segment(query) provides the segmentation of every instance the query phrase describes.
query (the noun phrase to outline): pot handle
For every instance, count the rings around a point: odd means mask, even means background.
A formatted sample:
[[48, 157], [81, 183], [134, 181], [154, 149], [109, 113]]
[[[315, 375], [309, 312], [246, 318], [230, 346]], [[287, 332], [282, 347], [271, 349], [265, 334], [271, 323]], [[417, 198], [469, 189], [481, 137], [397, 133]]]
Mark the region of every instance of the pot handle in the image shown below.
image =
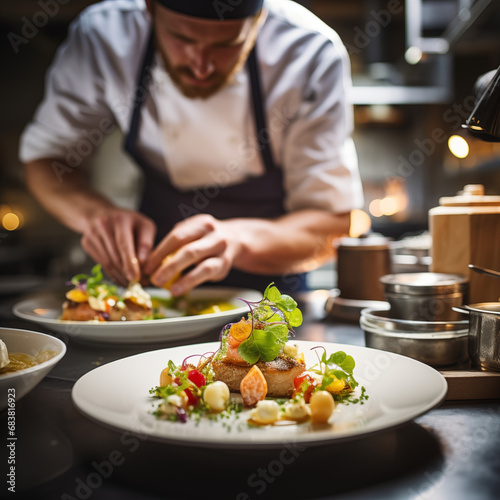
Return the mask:
[[461, 307], [452, 307], [452, 309], [453, 311], [469, 315], [470, 313], [470, 311]]

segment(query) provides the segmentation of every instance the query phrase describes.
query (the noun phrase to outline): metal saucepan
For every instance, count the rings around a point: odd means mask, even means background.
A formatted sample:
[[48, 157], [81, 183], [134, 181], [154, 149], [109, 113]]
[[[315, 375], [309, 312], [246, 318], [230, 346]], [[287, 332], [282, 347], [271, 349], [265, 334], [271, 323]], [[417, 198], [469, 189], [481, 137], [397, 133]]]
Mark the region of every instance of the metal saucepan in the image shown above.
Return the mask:
[[469, 334], [468, 349], [470, 358], [475, 366], [485, 370], [489, 370], [500, 371], [500, 302], [486, 302], [452, 308], [456, 311], [469, 315]]

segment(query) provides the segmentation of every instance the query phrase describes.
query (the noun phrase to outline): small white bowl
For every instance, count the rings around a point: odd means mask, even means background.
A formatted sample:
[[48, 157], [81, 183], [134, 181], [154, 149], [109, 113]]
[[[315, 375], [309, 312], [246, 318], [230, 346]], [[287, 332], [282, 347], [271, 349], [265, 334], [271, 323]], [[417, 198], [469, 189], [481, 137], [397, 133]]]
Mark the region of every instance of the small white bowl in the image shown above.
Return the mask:
[[54, 337], [41, 333], [33, 331], [9, 328], [0, 328], [0, 338], [6, 345], [9, 353], [25, 353], [33, 356], [42, 351], [55, 351], [57, 354], [49, 360], [29, 368], [10, 373], [0, 374], [0, 411], [2, 411], [14, 403], [18, 401], [35, 387], [65, 355], [66, 351], [66, 345], [60, 340]]

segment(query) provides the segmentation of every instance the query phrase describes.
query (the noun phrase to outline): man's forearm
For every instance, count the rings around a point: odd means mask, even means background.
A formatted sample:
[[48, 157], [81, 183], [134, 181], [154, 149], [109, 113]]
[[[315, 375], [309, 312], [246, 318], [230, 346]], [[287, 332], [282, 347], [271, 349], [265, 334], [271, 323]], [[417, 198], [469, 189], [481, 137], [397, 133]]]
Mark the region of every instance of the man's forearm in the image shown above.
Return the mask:
[[325, 262], [335, 254], [333, 243], [335, 239], [347, 234], [349, 230], [350, 217], [349, 213], [336, 215], [319, 209], [304, 209], [273, 220], [251, 219], [231, 219], [226, 222], [230, 225], [230, 230], [237, 234], [240, 241], [239, 251], [235, 258], [234, 267], [247, 271], [266, 274], [275, 273], [301, 272], [313, 269]]
[[107, 209], [113, 206], [111, 202], [91, 189], [86, 180], [80, 173], [74, 170], [68, 173], [63, 177], [58, 176], [53, 166], [53, 160], [47, 159], [41, 159], [29, 163], [25, 165], [26, 182], [30, 190], [44, 208], [66, 226], [79, 233], [83, 233], [91, 216], [96, 213]]

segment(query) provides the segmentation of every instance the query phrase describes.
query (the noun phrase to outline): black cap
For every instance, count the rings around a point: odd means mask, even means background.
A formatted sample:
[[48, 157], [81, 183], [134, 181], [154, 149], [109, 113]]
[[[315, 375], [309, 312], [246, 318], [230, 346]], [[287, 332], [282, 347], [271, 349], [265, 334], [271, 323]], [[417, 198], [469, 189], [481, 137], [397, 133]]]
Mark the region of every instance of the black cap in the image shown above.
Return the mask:
[[224, 20], [241, 19], [257, 14], [261, 9], [263, 4], [263, 0], [155, 0], [165, 7], [179, 13], [200, 18]]

